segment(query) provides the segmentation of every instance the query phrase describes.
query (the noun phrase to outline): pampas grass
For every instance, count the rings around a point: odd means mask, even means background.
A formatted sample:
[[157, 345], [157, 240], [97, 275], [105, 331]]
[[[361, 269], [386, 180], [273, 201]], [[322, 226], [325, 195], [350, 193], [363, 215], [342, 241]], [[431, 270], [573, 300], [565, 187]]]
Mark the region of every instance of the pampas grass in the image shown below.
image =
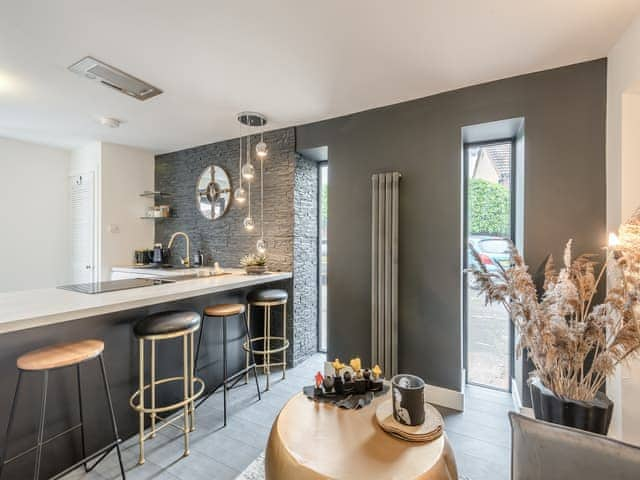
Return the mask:
[[[600, 265], [593, 255], [583, 255], [573, 258], [571, 239], [565, 246], [562, 268], [558, 271], [551, 256], [545, 266], [544, 292], [539, 300], [534, 282], [522, 257], [515, 246], [511, 247], [512, 266], [490, 273], [472, 248], [477, 264], [470, 269], [487, 303], [503, 303], [515, 326], [518, 337], [517, 352], [527, 351], [543, 384], [557, 395], [576, 400], [591, 401], [617, 365], [639, 352], [640, 344], [640, 211], [636, 211], [630, 220], [620, 228], [620, 244], [607, 249], [605, 265]], [[602, 303], [595, 305], [594, 300], [601, 285], [608, 280], [609, 287]]]

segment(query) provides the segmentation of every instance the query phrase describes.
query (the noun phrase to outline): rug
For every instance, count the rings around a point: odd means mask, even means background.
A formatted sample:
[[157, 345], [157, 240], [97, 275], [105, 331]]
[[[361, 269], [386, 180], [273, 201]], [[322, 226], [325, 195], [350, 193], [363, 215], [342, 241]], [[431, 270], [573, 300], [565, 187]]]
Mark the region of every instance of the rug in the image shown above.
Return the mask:
[[[265, 480], [264, 465], [264, 452], [263, 452], [238, 476], [237, 476], [235, 480]], [[461, 474], [459, 476], [459, 480], [471, 480], [470, 478]]]
[[264, 480], [265, 478], [264, 455], [263, 451], [252, 463], [248, 465], [246, 469], [238, 476], [237, 476], [235, 480]]

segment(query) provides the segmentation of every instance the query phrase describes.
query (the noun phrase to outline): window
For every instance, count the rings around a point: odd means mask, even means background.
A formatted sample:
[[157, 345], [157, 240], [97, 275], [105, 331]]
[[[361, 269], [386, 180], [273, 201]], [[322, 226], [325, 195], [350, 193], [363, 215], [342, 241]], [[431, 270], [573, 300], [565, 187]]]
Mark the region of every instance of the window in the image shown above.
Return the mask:
[[[468, 267], [479, 260], [490, 272], [510, 266], [510, 242], [513, 238], [513, 199], [514, 141], [507, 140], [498, 142], [468, 144], [464, 146], [465, 191], [465, 228], [466, 262]], [[486, 305], [471, 277], [467, 275], [465, 283], [465, 357], [467, 382], [509, 391], [512, 366], [512, 328], [507, 312], [501, 304]], [[474, 249], [478, 257], [473, 255]]]
[[327, 349], [327, 245], [328, 196], [328, 164], [325, 162], [319, 164], [319, 179], [318, 226], [319, 239], [318, 240], [318, 283], [319, 287], [318, 310], [318, 350], [325, 353]]

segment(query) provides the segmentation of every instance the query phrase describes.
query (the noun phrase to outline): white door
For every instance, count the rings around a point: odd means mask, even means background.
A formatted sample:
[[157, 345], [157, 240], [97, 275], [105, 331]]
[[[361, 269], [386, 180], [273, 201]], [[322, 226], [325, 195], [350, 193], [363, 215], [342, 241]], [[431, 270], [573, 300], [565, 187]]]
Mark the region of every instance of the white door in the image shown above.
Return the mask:
[[94, 175], [92, 171], [71, 177], [71, 206], [72, 212], [71, 216], [72, 230], [72, 275], [73, 283], [87, 283], [96, 281], [97, 276], [96, 265], [95, 226], [95, 196]]

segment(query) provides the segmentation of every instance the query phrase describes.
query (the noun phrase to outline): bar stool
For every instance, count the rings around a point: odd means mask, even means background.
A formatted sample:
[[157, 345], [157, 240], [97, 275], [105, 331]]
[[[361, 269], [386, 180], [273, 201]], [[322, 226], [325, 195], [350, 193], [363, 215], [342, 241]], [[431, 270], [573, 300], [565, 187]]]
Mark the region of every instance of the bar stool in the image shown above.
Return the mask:
[[[139, 413], [139, 464], [144, 464], [144, 443], [147, 438], [153, 438], [158, 431], [167, 426], [172, 426], [182, 431], [184, 438], [184, 456], [189, 456], [189, 432], [195, 430], [194, 401], [204, 392], [204, 382], [193, 375], [194, 369], [194, 357], [193, 353], [194, 341], [193, 334], [200, 326], [200, 317], [196, 312], [180, 311], [168, 311], [150, 315], [138, 322], [134, 327], [134, 333], [139, 343], [139, 389], [131, 395], [129, 404], [132, 408]], [[179, 376], [156, 379], [156, 341], [169, 339], [182, 337], [183, 349], [183, 375]], [[181, 401], [168, 405], [156, 406], [156, 386], [177, 381], [183, 382], [183, 397]], [[144, 347], [145, 341], [150, 341], [151, 350], [150, 383], [145, 385], [144, 370]], [[158, 414], [174, 410], [182, 407], [182, 413], [170, 419], [162, 417]], [[151, 422], [151, 431], [145, 435], [144, 428], [144, 415], [149, 413]], [[150, 407], [145, 407], [144, 392], [150, 388]], [[181, 418], [185, 419], [182, 427], [178, 427], [172, 423]], [[160, 426], [156, 428], [156, 420], [162, 422]], [[199, 390], [195, 391], [194, 384], [198, 384]]]
[[[243, 324], [246, 338], [250, 340], [250, 334], [244, 304], [220, 304], [210, 306], [205, 308], [203, 314], [203, 321], [207, 318], [218, 318], [222, 320], [223, 342], [223, 382], [204, 396], [198, 403], [196, 407], [200, 405], [221, 387], [223, 387], [224, 426], [227, 426], [227, 391], [234, 387], [238, 381], [242, 376], [247, 375], [250, 370], [253, 370], [257, 389], [258, 399], [261, 400], [261, 394], [258, 381], [255, 359], [253, 355], [253, 351], [250, 341], [249, 343], [250, 347], [247, 352], [246, 368], [228, 377], [227, 366], [227, 318], [237, 316], [243, 319]], [[195, 373], [208, 365], [200, 366], [198, 362], [201, 343], [204, 336], [204, 323], [201, 329], [196, 350]], [[249, 364], [249, 354], [252, 360]], [[227, 387], [228, 382], [232, 385]]]
[[[0, 455], [0, 477], [4, 466], [31, 452], [35, 451], [34, 479], [39, 479], [42, 456], [42, 447], [64, 435], [80, 429], [81, 437], [82, 460], [55, 475], [53, 479], [59, 478], [83, 465], [86, 472], [91, 471], [99, 463], [115, 448], [117, 452], [121, 476], [125, 479], [125, 474], [119, 444], [121, 440], [118, 433], [110, 389], [108, 384], [103, 357], [104, 345], [103, 341], [91, 339], [49, 346], [26, 353], [17, 359], [18, 379], [11, 407], [5, 438], [3, 451]], [[86, 454], [82, 394], [80, 371], [80, 365], [85, 362], [96, 358], [98, 359], [109, 410], [113, 439], [108, 445], [89, 455]], [[43, 384], [37, 441], [36, 445], [5, 460], [10, 432], [12, 427], [16, 406], [16, 400], [22, 380], [23, 374], [29, 372], [37, 372], [42, 373]], [[76, 366], [76, 374], [78, 390], [79, 415], [80, 419], [79, 423], [47, 439], [44, 438], [45, 418], [46, 413], [49, 372], [54, 369]], [[88, 462], [99, 457], [93, 465], [89, 466]]]
[[[255, 366], [259, 367], [263, 367], [266, 377], [266, 390], [270, 390], [270, 379], [271, 367], [278, 366], [282, 366], [282, 378], [286, 379], [286, 351], [289, 347], [289, 342], [286, 336], [286, 306], [288, 298], [288, 294], [285, 290], [277, 289], [267, 289], [263, 290], [255, 290], [250, 292], [247, 297], [248, 305], [248, 330], [250, 327], [251, 307], [264, 307], [264, 325], [262, 337], [255, 337], [250, 339], [244, 343], [243, 348], [248, 352], [251, 350], [255, 353], [263, 356], [263, 363]], [[280, 305], [283, 307], [283, 324], [282, 328], [283, 334], [281, 337], [271, 335], [271, 308]], [[282, 362], [271, 362], [271, 354], [282, 353]], [[251, 349], [250, 344], [257, 341], [262, 341], [262, 350]], [[278, 341], [282, 344], [277, 345]]]

